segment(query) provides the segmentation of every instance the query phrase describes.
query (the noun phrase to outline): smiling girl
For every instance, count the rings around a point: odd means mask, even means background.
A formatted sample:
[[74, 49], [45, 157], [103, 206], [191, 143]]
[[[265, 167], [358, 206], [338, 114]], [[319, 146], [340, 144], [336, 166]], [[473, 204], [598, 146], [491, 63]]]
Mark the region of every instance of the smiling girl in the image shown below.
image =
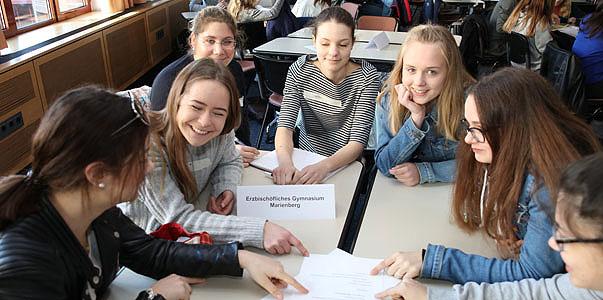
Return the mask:
[[239, 114], [238, 95], [232, 76], [224, 66], [209, 59], [203, 59], [192, 62], [176, 78], [170, 92], [166, 109], [152, 115], [159, 124], [153, 147], [149, 155], [155, 167], [147, 176], [144, 184], [139, 193], [139, 199], [121, 207], [127, 215], [148, 232], [154, 230], [162, 224], [173, 222], [179, 223], [191, 232], [208, 231], [217, 242], [241, 241], [243, 244], [265, 249], [271, 253], [289, 253], [293, 244], [306, 256], [307, 250], [289, 231], [264, 219], [216, 215], [202, 210], [199, 203], [204, 201], [201, 191], [207, 186], [210, 192], [206, 210], [226, 215], [232, 212], [235, 201], [234, 192], [241, 179], [242, 170], [241, 159], [234, 145], [233, 129], [239, 124]]
[[375, 153], [376, 165], [382, 174], [395, 177], [401, 183], [412, 186], [422, 183], [442, 181], [453, 182], [455, 170], [455, 153], [459, 137], [458, 130], [463, 108], [464, 89], [474, 81], [464, 68], [461, 57], [453, 37], [445, 27], [430, 25], [420, 25], [409, 31], [383, 93], [379, 96], [376, 114], [376, 123], [377, 145]]
[[[322, 182], [328, 174], [350, 163], [360, 156], [367, 142], [374, 116], [374, 101], [379, 88], [378, 74], [375, 68], [365, 61], [356, 61], [349, 59], [354, 43], [354, 21], [350, 14], [340, 7], [331, 7], [322, 11], [315, 20], [313, 28], [313, 41], [317, 52], [316, 56], [302, 56], [289, 68], [284, 89], [284, 95], [278, 127], [275, 140], [275, 144], [279, 165], [273, 172], [273, 178], [276, 184], [310, 184]], [[292, 162], [293, 134], [300, 110], [301, 114], [299, 145], [303, 149], [329, 157], [319, 162], [297, 171]]]

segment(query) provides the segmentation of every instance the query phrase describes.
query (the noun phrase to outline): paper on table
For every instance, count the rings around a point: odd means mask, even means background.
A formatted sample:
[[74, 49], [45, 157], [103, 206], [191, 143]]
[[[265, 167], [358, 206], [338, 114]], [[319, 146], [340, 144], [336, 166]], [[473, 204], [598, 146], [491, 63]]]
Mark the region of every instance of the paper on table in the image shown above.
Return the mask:
[[[325, 156], [315, 153], [296, 148], [293, 149], [292, 158], [293, 162], [296, 169], [300, 170], [310, 165], [315, 164], [327, 158]], [[249, 164], [259, 169], [267, 172], [271, 172], [278, 167], [278, 161], [275, 149], [274, 150], [256, 159]], [[330, 173], [323, 181], [329, 178], [337, 172], [343, 168], [341, 168]]]
[[[347, 299], [357, 300], [374, 299], [374, 295], [399, 283], [401, 280], [381, 274], [373, 276], [369, 274], [370, 270], [381, 261], [378, 259], [358, 258], [348, 254], [335, 251], [328, 255], [321, 255], [313, 254], [309, 257], [305, 258], [299, 273], [295, 278], [311, 292], [305, 295], [300, 293], [292, 287], [285, 289], [283, 293], [285, 299], [306, 299], [341, 300]], [[264, 300], [275, 299], [270, 295], [263, 298]]]
[[376, 48], [380, 50], [384, 48], [389, 45], [390, 41], [386, 33], [382, 31], [371, 39], [366, 47], [366, 49]]

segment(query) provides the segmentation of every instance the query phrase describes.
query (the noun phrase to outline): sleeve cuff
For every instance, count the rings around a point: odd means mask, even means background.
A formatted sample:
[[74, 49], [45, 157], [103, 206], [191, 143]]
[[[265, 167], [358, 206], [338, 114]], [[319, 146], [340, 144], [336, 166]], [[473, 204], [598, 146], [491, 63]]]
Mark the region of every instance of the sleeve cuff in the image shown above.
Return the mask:
[[444, 246], [436, 245], [429, 244], [426, 250], [421, 271], [420, 278], [426, 278], [439, 279], [441, 274], [444, 253], [446, 249]]
[[435, 181], [435, 175], [431, 169], [428, 163], [423, 162], [419, 162], [414, 164], [417, 166], [420, 178], [419, 184], [430, 183]]
[[424, 139], [425, 136], [429, 129], [429, 124], [426, 123], [428, 122], [423, 122], [423, 124], [422, 129], [418, 129], [413, 122], [411, 117], [408, 117], [404, 123], [403, 124], [401, 130], [402, 131], [416, 143], [417, 143]]

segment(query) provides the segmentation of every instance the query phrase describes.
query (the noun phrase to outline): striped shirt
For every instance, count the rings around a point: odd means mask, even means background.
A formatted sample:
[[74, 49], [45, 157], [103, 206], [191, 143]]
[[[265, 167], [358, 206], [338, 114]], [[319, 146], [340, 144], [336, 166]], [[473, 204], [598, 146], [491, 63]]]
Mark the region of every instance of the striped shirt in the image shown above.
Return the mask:
[[330, 156], [353, 140], [366, 146], [373, 122], [376, 97], [379, 89], [378, 73], [374, 67], [365, 61], [358, 62], [362, 66], [353, 71], [340, 84], [335, 84], [322, 74], [320, 70], [311, 62], [317, 60], [315, 56], [302, 56], [290, 66], [287, 76], [284, 89], [284, 99], [280, 110], [279, 127], [294, 129], [300, 109], [302, 118], [300, 124], [300, 148], [326, 156]]

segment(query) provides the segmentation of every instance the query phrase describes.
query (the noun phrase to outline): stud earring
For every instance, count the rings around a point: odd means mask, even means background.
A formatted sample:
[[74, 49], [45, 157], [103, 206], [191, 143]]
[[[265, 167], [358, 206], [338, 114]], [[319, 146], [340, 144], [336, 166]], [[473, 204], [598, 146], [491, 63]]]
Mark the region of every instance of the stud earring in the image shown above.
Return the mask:
[[98, 184], [98, 186], [100, 189], [104, 189], [105, 188], [105, 184], [101, 182], [101, 183]]

